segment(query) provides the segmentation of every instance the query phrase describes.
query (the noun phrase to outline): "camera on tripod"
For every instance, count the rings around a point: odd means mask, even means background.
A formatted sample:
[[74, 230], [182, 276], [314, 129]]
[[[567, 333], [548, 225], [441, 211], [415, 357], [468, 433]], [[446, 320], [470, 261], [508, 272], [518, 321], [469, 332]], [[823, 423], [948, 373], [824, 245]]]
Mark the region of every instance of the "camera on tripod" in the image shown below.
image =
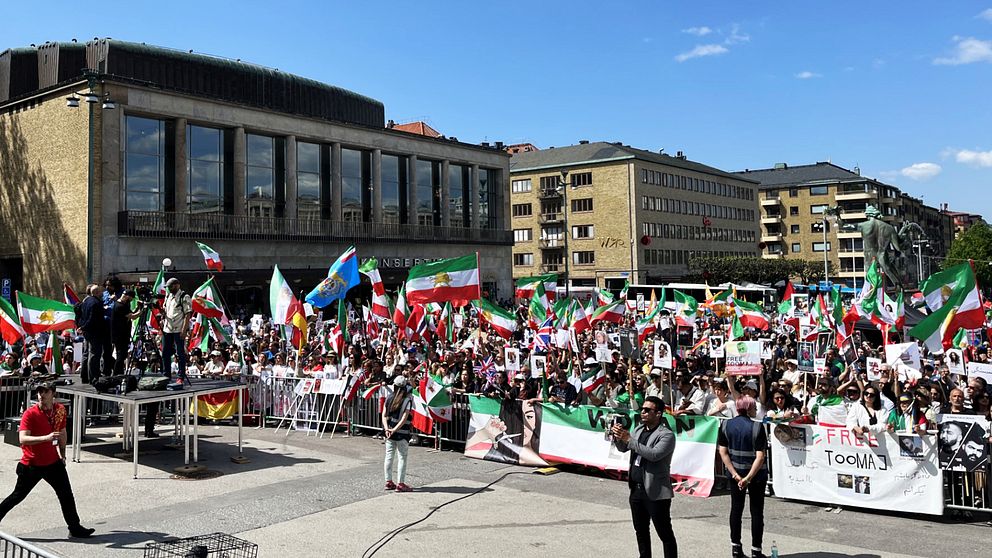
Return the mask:
[[135, 291], [137, 303], [142, 309], [148, 309], [157, 305], [157, 297], [148, 286], [140, 286]]

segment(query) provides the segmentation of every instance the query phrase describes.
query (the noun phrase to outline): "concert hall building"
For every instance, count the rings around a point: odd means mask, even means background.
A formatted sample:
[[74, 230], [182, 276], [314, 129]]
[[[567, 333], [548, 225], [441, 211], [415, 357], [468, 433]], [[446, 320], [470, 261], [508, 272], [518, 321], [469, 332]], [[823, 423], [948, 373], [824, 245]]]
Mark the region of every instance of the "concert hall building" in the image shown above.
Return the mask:
[[207, 271], [194, 241], [204, 242], [220, 253], [226, 269], [217, 278], [230, 305], [263, 312], [273, 263], [302, 292], [314, 287], [340, 252], [355, 244], [360, 258], [377, 257], [387, 289], [397, 287], [413, 264], [478, 251], [481, 259], [483, 290], [497, 299], [512, 297], [511, 254], [513, 239], [507, 222], [509, 158], [500, 145], [469, 145], [454, 138], [387, 123], [382, 102], [333, 86], [246, 62], [108, 39], [15, 48], [0, 53], [0, 278], [6, 290], [21, 289], [44, 296], [56, 296], [64, 280], [77, 287], [115, 272], [126, 281], [152, 281], [165, 258], [171, 259], [170, 275], [179, 277], [188, 291], [204, 280]]

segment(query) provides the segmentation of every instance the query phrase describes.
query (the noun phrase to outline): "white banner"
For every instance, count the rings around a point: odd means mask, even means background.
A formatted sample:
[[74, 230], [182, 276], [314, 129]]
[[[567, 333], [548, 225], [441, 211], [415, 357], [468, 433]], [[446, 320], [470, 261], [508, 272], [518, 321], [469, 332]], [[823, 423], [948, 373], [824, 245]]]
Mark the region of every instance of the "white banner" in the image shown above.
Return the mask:
[[849, 429], [781, 424], [774, 426], [771, 441], [773, 480], [776, 497], [856, 507], [937, 515], [943, 513], [943, 485], [938, 463], [935, 436], [896, 435], [887, 433], [857, 439]]
[[988, 383], [992, 383], [992, 364], [976, 362], [968, 362], [966, 365], [967, 373], [968, 377], [981, 377]]

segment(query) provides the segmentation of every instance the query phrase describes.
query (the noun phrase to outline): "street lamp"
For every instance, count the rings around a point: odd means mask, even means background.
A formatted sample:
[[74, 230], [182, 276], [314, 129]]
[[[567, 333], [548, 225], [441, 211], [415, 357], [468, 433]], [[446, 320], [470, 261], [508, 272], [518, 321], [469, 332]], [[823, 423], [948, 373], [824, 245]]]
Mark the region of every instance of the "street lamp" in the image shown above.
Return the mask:
[[567, 241], [569, 233], [568, 224], [568, 216], [567, 183], [568, 171], [562, 168], [557, 190], [562, 193], [563, 198], [562, 207], [563, 222], [562, 229], [562, 234], [564, 254], [564, 273], [566, 292], [566, 298], [570, 297], [570, 288], [569, 265], [570, 256]]
[[923, 282], [923, 262], [922, 255], [923, 247], [926, 246], [929, 250], [930, 242], [927, 238], [921, 238], [912, 243], [917, 250], [918, 256], [918, 280], [917, 285]]

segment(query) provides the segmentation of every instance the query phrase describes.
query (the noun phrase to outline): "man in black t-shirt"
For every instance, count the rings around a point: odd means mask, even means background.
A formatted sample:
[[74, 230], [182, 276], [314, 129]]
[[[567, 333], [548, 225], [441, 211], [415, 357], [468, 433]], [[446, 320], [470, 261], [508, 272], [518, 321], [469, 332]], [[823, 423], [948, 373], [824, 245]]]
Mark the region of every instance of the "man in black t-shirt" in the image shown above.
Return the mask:
[[132, 321], [140, 315], [140, 311], [132, 313], [131, 306], [134, 295], [134, 290], [123, 290], [118, 299], [114, 302], [111, 313], [111, 323], [110, 328], [111, 340], [115, 353], [113, 373], [119, 375], [124, 373], [131, 334]]

